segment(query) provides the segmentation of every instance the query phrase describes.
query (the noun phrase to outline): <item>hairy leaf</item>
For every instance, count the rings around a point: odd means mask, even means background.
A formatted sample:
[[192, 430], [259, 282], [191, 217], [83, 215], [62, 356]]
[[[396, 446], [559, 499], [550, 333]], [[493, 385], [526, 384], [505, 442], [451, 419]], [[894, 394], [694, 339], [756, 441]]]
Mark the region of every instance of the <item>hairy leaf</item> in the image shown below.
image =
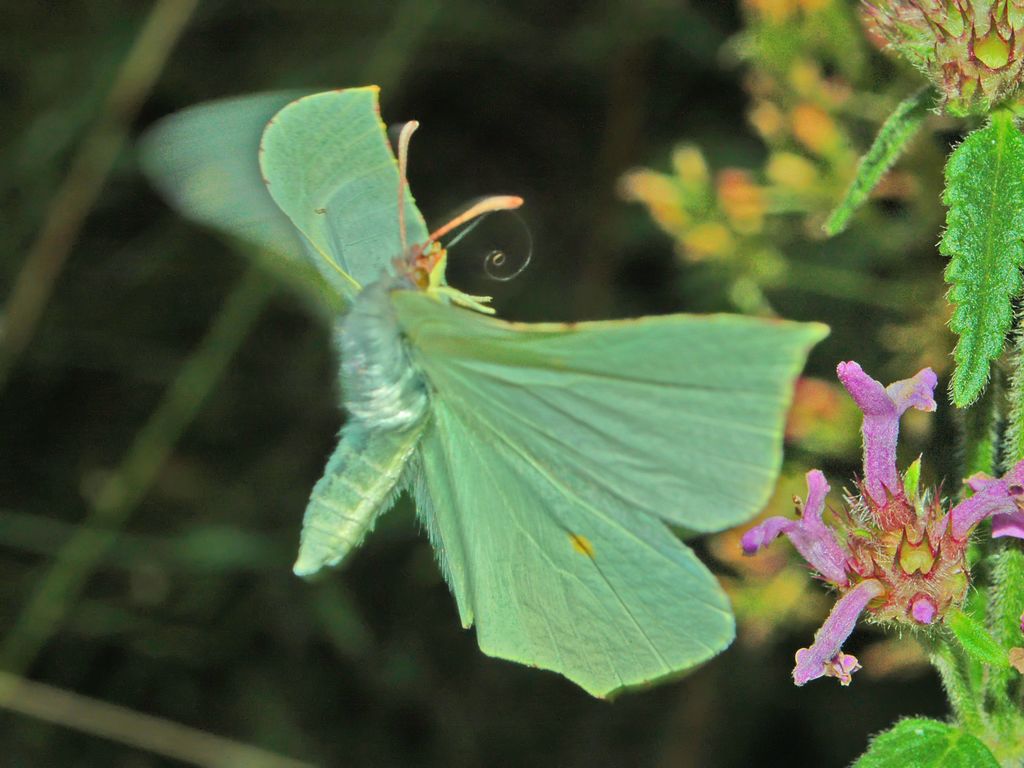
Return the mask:
[[1009, 667], [1007, 651], [994, 640], [982, 623], [963, 611], [954, 610], [947, 615], [946, 624], [952, 631], [957, 640], [970, 657], [982, 663], [998, 667]]
[[909, 142], [917, 132], [927, 115], [931, 101], [932, 88], [928, 87], [920, 90], [900, 103], [882, 125], [871, 146], [861, 159], [854, 179], [843, 197], [824, 224], [824, 231], [830, 236], [835, 236], [846, 229], [852, 216], [867, 200], [871, 192], [900, 156]]
[[949, 325], [960, 337], [954, 352], [956, 366], [951, 385], [952, 398], [957, 406], [964, 407], [975, 401], [983, 390], [989, 375], [990, 361], [1001, 353], [1013, 315], [1011, 303], [1022, 288], [1020, 268], [1024, 260], [1024, 139], [1007, 113], [996, 113], [988, 126], [973, 133], [951, 154], [946, 167], [946, 188], [942, 199], [948, 208], [945, 232], [940, 244], [940, 252], [950, 258], [945, 277], [950, 284], [949, 299], [956, 307]]
[[874, 738], [869, 750], [856, 761], [853, 768], [965, 768], [998, 768], [999, 764], [985, 745], [974, 736], [946, 723], [923, 718], [913, 718], [901, 721], [890, 730]]

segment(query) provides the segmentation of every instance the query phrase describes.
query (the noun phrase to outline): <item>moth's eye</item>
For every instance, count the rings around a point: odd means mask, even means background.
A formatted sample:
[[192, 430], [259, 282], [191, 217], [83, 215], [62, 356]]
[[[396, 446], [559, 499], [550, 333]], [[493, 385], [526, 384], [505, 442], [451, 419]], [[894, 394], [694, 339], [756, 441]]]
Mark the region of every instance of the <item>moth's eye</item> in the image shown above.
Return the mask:
[[430, 280], [429, 272], [423, 266], [417, 266], [411, 271], [410, 276], [414, 284], [421, 289], [425, 289], [429, 286]]

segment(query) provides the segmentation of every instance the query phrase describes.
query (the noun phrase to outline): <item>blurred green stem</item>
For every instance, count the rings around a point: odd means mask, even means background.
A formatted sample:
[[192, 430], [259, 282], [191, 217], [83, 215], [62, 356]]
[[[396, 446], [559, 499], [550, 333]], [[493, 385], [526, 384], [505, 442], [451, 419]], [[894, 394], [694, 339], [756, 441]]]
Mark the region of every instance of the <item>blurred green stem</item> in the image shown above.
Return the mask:
[[122, 463], [103, 484], [94, 497], [89, 514], [69, 540], [59, 549], [50, 571], [39, 579], [23, 610], [0, 646], [0, 667], [21, 674], [29, 668], [40, 651], [59, 628], [62, 620], [98, 563], [117, 538], [118, 531], [145, 495], [176, 442], [194, 418], [206, 397], [223, 375], [228, 363], [247, 335], [272, 292], [272, 284], [255, 266], [250, 268], [226, 299], [207, 334], [185, 364], [148, 421], [138, 433]]
[[920, 283], [886, 281], [868, 278], [861, 272], [803, 262], [789, 264], [783, 282], [789, 288], [848, 301], [853, 301], [903, 312], [911, 311], [920, 305]]
[[982, 707], [978, 694], [974, 689], [964, 669], [964, 661], [960, 654], [948, 643], [939, 639], [930, 650], [930, 661], [938, 672], [957, 721], [971, 733], [981, 733], [983, 729]]
[[197, 5], [199, 0], [157, 0], [119, 70], [96, 121], [79, 146], [66, 177], [51, 201], [45, 221], [14, 283], [0, 319], [0, 392], [4, 387], [16, 362], [31, 340], [61, 271], [83, 224], [94, 204], [125, 142], [130, 126]]
[[441, 4], [416, 0], [404, 0], [395, 11], [392, 24], [386, 36], [376, 48], [373, 54], [365, 63], [362, 69], [363, 74], [360, 79], [375, 82], [386, 93], [396, 91], [410, 64], [420, 51], [434, 21], [441, 14]]
[[[988, 624], [995, 640], [1005, 648], [1020, 647], [1020, 618], [1024, 613], [1024, 551], [1019, 540], [1008, 538], [998, 543], [998, 549], [988, 560], [990, 579], [987, 610]], [[1020, 673], [1014, 668], [994, 667], [989, 671], [988, 688], [1001, 718], [1000, 727], [1011, 732], [1024, 730], [1020, 709], [1024, 692]]]
[[[594, 176], [590, 184], [595, 191], [589, 203], [593, 214], [587, 240], [580, 252], [586, 256], [580, 267], [574, 297], [576, 315], [591, 317], [606, 313], [611, 301], [610, 288], [617, 265], [615, 253], [609, 248], [612, 238], [614, 211], [618, 203], [615, 193], [615, 181], [632, 162], [639, 139], [642, 134], [647, 94], [644, 72], [650, 53], [649, 41], [625, 19], [618, 19], [614, 22], [622, 32], [622, 41], [609, 57], [608, 92], [600, 146], [594, 159]], [[645, 9], [637, 8], [634, 13], [641, 14]]]
[[962, 477], [968, 477], [979, 472], [993, 476], [997, 472], [998, 446], [999, 404], [1002, 398], [1002, 389], [998, 367], [993, 366], [989, 384], [979, 400], [966, 409], [956, 409], [955, 413], [960, 431], [960, 444], [962, 452]]
[[115, 741], [193, 765], [214, 768], [312, 768], [310, 764], [179, 724], [6, 673], [0, 671], [0, 707], [49, 722]]
[[1004, 433], [1002, 459], [1004, 471], [1008, 470], [1024, 458], [1024, 317], [1018, 314], [1014, 336], [1014, 348], [1010, 360], [1009, 387], [1007, 395], [1008, 421]]
[[[180, 532], [163, 535], [122, 533], [105, 558], [104, 567], [119, 569], [134, 569], [142, 562], [157, 563], [162, 567], [181, 573], [274, 571], [289, 567], [294, 557], [290, 540], [286, 542], [270, 533], [258, 533], [215, 524], [191, 527]], [[42, 515], [21, 512], [0, 508], [0, 539], [5, 549], [21, 554], [50, 555], [76, 535], [79, 524]]]

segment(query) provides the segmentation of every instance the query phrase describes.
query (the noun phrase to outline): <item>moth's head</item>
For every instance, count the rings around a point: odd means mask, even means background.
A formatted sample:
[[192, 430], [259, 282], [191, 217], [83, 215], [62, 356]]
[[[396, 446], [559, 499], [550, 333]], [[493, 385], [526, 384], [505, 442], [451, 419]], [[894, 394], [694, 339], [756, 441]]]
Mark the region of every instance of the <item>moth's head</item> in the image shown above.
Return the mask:
[[452, 242], [458, 239], [488, 214], [498, 211], [518, 209], [523, 203], [523, 199], [517, 196], [493, 196], [484, 198], [467, 207], [464, 211], [431, 233], [425, 243], [409, 245], [405, 225], [408, 151], [411, 137], [419, 125], [415, 120], [402, 125], [398, 141], [398, 164], [399, 178], [397, 211], [402, 254], [394, 263], [396, 273], [405, 277], [419, 290], [459, 305], [492, 315], [494, 310], [487, 306], [491, 298], [471, 296], [445, 285], [445, 272], [447, 260], [447, 251], [440, 241], [442, 237], [459, 229], [463, 229]]
[[415, 288], [424, 291], [435, 289], [444, 284], [444, 277], [447, 260], [447, 251], [437, 242], [429, 242], [423, 245], [415, 245], [407, 249], [403, 258], [397, 259], [393, 262], [396, 274], [406, 277]]
[[447, 251], [435, 241], [426, 248], [413, 247], [404, 259], [396, 260], [395, 265], [396, 273], [406, 278], [414, 289], [424, 293], [439, 301], [456, 305], [486, 314], [494, 314], [494, 309], [488, 305], [492, 297], [469, 295], [445, 283], [445, 275], [447, 260]]

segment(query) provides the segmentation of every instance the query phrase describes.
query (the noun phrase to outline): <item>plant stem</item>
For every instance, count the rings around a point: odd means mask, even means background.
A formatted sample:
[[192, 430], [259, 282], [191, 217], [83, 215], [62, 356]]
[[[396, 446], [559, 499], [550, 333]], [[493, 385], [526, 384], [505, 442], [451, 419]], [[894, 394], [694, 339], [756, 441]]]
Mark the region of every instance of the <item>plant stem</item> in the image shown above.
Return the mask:
[[997, 472], [998, 446], [999, 406], [1003, 395], [998, 368], [994, 366], [989, 384], [979, 399], [968, 408], [956, 409], [956, 416], [960, 430], [960, 445], [962, 453], [962, 476], [967, 477], [978, 472], [993, 475]]
[[[1024, 554], [1018, 540], [1002, 541], [1000, 549], [989, 558], [991, 578], [988, 598], [988, 625], [995, 639], [1005, 648], [1018, 647], [1024, 644], [1020, 624], [1024, 609]], [[1003, 709], [1016, 710], [1019, 704], [1020, 673], [1013, 669], [1003, 669], [993, 668], [990, 673], [989, 689], [997, 706]]]
[[785, 275], [784, 284], [790, 289], [890, 309], [904, 313], [919, 305], [924, 284], [920, 281], [895, 282], [869, 278], [855, 271], [802, 261], [789, 263]]
[[234, 768], [239, 765], [251, 768], [312, 768], [311, 764], [283, 756], [252, 746], [192, 728], [178, 723], [148, 715], [0, 671], [0, 707], [15, 712], [148, 751], [162, 756], [194, 765], [215, 768]]
[[16, 362], [31, 340], [82, 225], [101, 191], [126, 140], [130, 126], [197, 5], [198, 0], [157, 0], [119, 70], [96, 121], [81, 143], [64, 180], [51, 201], [45, 221], [23, 264], [4, 307], [0, 333], [0, 386], [2, 390]]
[[1014, 336], [1014, 349], [1010, 358], [1011, 362], [1010, 385], [1007, 395], [1008, 409], [1008, 418], [1003, 441], [1003, 471], [1007, 470], [1024, 458], [1024, 318], [1018, 314]]
[[119, 530], [143, 498], [174, 446], [226, 369], [228, 363], [243, 341], [271, 295], [272, 285], [255, 266], [250, 268], [226, 299], [205, 337], [184, 365], [147, 422], [139, 432], [118, 469], [113, 472], [94, 497], [89, 514], [73, 535], [58, 551], [49, 572], [39, 579], [24, 608], [0, 646], [0, 667], [17, 674], [27, 670], [45, 645], [58, 630], [65, 615], [99, 561], [115, 542]]
[[940, 640], [931, 648], [930, 661], [938, 672], [956, 719], [971, 733], [981, 733], [983, 729], [983, 719], [981, 703], [963, 668], [963, 659], [945, 640]]

